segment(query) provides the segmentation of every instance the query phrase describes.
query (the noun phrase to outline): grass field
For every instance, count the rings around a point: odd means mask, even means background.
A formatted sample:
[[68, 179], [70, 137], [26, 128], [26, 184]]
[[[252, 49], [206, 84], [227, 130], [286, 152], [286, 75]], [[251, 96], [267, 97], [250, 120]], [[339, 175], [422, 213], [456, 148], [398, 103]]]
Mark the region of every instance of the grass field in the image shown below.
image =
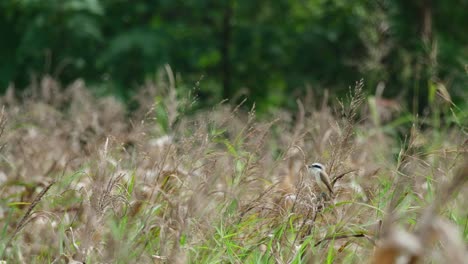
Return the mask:
[[[443, 98], [434, 98], [430, 112], [425, 117], [415, 117], [394, 101], [383, 103], [382, 99], [361, 93], [362, 82], [351, 88], [349, 98], [338, 100], [316, 97], [310, 94], [297, 102], [298, 110], [294, 112], [278, 110], [260, 118], [251, 110], [223, 103], [205, 111], [189, 111], [197, 99], [177, 94], [171, 82], [148, 83], [135, 98], [136, 110], [128, 114], [123, 105], [112, 98], [96, 98], [78, 81], [62, 89], [51, 78], [45, 77], [20, 100], [10, 92], [2, 97], [0, 173], [0, 259], [10, 263], [357, 263], [466, 263], [468, 234], [468, 164], [467, 109], [460, 109]], [[322, 162], [333, 180], [334, 197], [330, 201], [323, 196], [303, 167], [313, 162]]]

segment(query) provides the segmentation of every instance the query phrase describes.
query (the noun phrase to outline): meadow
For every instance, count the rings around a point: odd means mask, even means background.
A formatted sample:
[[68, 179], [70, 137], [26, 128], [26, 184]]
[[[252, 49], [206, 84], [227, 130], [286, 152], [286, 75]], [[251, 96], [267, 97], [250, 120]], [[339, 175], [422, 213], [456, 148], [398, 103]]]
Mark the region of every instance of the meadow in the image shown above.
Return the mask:
[[[46, 75], [22, 94], [11, 89], [1, 98], [0, 175], [0, 259], [5, 263], [363, 263], [466, 263], [468, 234], [468, 158], [468, 111], [453, 105], [443, 91], [436, 91], [426, 116], [415, 116], [403, 106], [363, 92], [364, 81], [351, 84], [348, 97], [318, 96], [311, 92], [297, 101], [297, 111], [275, 110], [258, 117], [254, 107], [248, 109], [240, 103], [222, 102], [210, 109], [191, 111], [197, 100], [194, 95], [178, 93], [171, 77], [147, 83], [134, 98], [135, 109], [129, 112], [125, 105], [113, 97], [95, 97], [80, 79], [65, 87]], [[332, 200], [325, 200], [304, 169], [305, 164], [323, 162], [332, 180], [335, 194]]]

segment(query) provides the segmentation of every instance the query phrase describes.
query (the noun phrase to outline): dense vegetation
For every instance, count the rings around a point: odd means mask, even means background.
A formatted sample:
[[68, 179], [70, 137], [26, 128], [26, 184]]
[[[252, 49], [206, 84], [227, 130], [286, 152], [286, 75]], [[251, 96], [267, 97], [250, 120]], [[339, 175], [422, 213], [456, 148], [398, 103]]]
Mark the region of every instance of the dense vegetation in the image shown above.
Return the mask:
[[[269, 1], [225, 0], [159, 1], [92, 0], [0, 0], [0, 192], [0, 263], [295, 263], [396, 263], [396, 259], [410, 263], [465, 263], [468, 258], [468, 88], [467, 1], [394, 0], [354, 1], [339, 0]], [[332, 195], [323, 194], [305, 166], [314, 162], [322, 162], [331, 178]]]
[[66, 83], [82, 78], [97, 91], [114, 93], [128, 99], [146, 79], [153, 79], [157, 70], [168, 63], [177, 74], [176, 79], [179, 89], [190, 90], [201, 80], [198, 92], [201, 104], [210, 105], [226, 98], [234, 100], [245, 95], [249, 98], [247, 105], [257, 102], [257, 110], [262, 111], [278, 106], [295, 106], [295, 97], [302, 96], [308, 88], [321, 95], [325, 87], [343, 96], [350, 84], [364, 77], [367, 89], [372, 95], [377, 87], [384, 88], [384, 97], [397, 97], [410, 105], [412, 110], [421, 112], [428, 103], [432, 86], [442, 83], [458, 104], [466, 98], [468, 49], [468, 37], [466, 33], [468, 2], [463, 0], [455, 1], [405, 0], [389, 1], [384, 0], [368, 1], [318, 0], [296, 1], [252, 1], [238, 0], [152, 1], [148, 0], [135, 2], [107, 0], [52, 0], [48, 1], [2, 0], [0, 4], [0, 56], [2, 60], [0, 67], [0, 89], [4, 91], [12, 81], [19, 89], [29, 84], [32, 76], [51, 75]]
[[[467, 112], [454, 109], [450, 122], [442, 122], [435, 110], [429, 119], [420, 119], [407, 113], [386, 119], [388, 109], [377, 107], [362, 94], [362, 83], [358, 83], [350, 99], [330, 107], [322, 100], [298, 101], [298, 113], [276, 110], [272, 118], [257, 119], [254, 109], [247, 112], [239, 107], [221, 104], [208, 111], [202, 111], [186, 116], [183, 110], [194, 106], [189, 98], [179, 99], [168, 77], [146, 85], [138, 93], [139, 108], [128, 115], [123, 104], [111, 97], [94, 98], [80, 80], [63, 89], [52, 79], [45, 77], [20, 102], [10, 93], [0, 99], [4, 108], [0, 116], [0, 231], [0, 259], [12, 263], [334, 263], [395, 263], [396, 259], [412, 259], [416, 263], [464, 263], [467, 257], [468, 159]], [[304, 169], [305, 164], [319, 161], [325, 164], [333, 183], [334, 200], [326, 200]], [[154, 104], [154, 98], [161, 98], [164, 109]], [[405, 133], [405, 139], [399, 140], [395, 133]]]

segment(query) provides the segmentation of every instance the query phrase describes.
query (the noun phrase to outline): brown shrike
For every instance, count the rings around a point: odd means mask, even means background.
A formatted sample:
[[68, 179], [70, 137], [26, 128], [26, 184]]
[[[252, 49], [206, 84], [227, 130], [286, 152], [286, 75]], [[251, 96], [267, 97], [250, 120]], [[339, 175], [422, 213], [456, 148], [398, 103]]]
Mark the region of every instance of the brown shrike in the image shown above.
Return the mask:
[[306, 166], [310, 175], [315, 177], [315, 180], [321, 191], [325, 193], [326, 194], [330, 193], [329, 194], [330, 198], [333, 193], [333, 189], [328, 175], [325, 170], [325, 166], [320, 163], [314, 163]]

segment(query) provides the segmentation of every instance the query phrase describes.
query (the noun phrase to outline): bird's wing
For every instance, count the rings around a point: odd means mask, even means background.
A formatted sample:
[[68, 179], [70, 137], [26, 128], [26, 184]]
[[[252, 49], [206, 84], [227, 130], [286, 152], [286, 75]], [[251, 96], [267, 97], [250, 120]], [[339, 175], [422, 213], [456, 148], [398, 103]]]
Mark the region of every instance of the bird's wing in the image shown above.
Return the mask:
[[320, 177], [323, 183], [325, 183], [325, 184], [330, 192], [330, 193], [334, 194], [333, 193], [332, 187], [330, 183], [329, 178], [325, 172], [321, 171], [320, 172]]

